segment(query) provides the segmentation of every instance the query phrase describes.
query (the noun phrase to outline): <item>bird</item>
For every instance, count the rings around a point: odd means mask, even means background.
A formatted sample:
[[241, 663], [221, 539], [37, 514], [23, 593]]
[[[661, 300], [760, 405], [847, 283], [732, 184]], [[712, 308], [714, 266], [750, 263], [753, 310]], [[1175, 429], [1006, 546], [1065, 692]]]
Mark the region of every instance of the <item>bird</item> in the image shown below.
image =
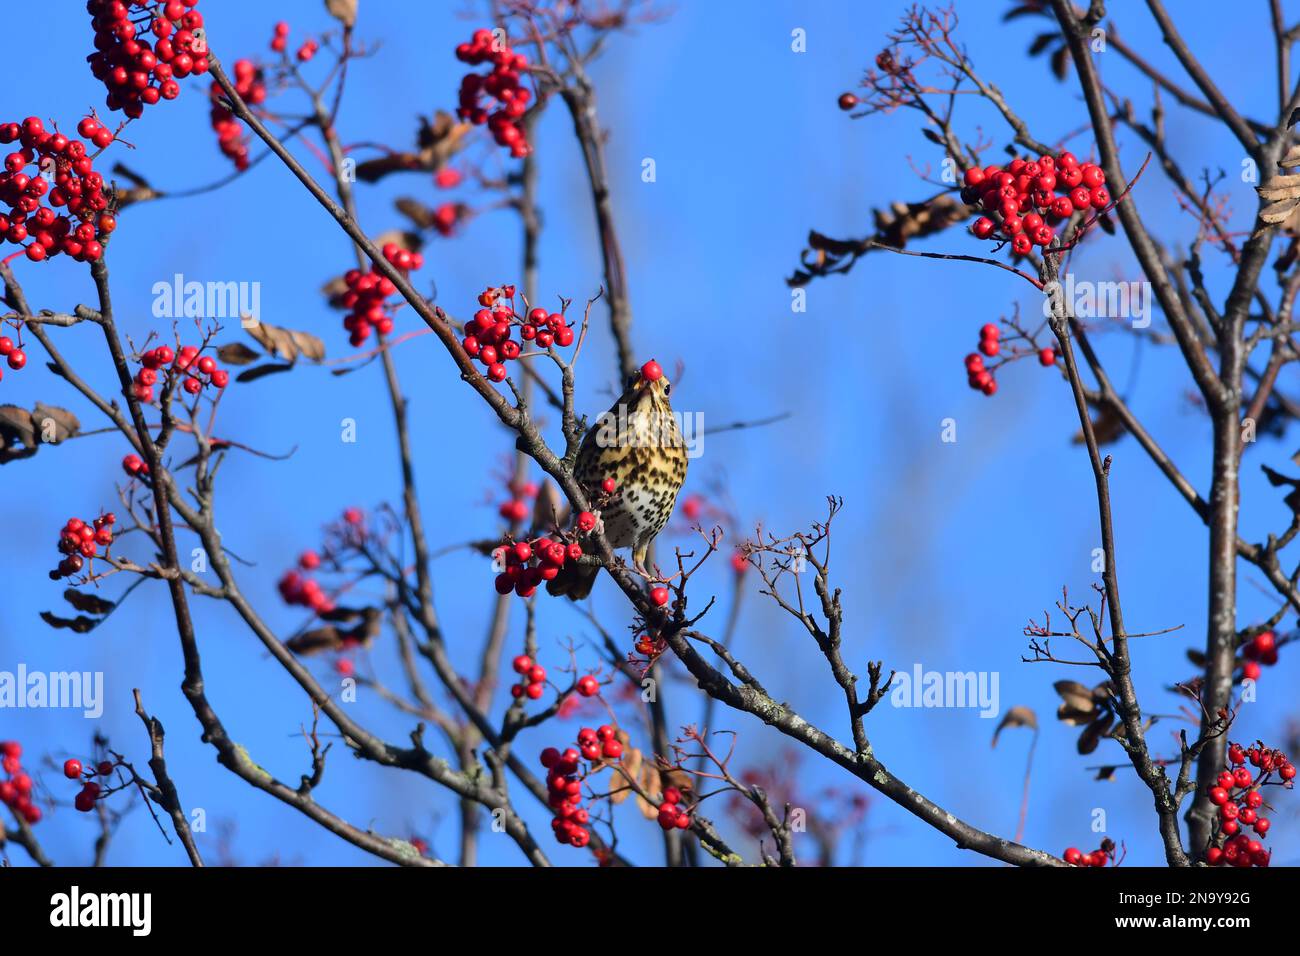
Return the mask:
[[[596, 515], [611, 548], [632, 548], [634, 567], [643, 572], [650, 545], [670, 518], [687, 474], [688, 452], [669, 400], [671, 383], [653, 358], [628, 377], [624, 392], [585, 434], [575, 461], [574, 476], [589, 492], [600, 496], [612, 480], [613, 490]], [[558, 575], [546, 583], [548, 593], [580, 601], [591, 592], [600, 567], [567, 563]]]

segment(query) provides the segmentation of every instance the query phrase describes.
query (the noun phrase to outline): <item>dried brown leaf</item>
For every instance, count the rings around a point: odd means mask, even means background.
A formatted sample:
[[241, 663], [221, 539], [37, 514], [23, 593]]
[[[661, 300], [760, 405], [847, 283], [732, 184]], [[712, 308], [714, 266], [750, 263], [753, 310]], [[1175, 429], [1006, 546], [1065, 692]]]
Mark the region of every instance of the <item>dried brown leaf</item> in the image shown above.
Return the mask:
[[250, 364], [260, 358], [260, 353], [239, 342], [233, 342], [217, 347], [217, 356], [223, 364], [241, 366]]
[[1019, 705], [1010, 708], [1002, 718], [994, 733], [991, 746], [995, 748], [999, 737], [1004, 728], [1025, 727], [1037, 731], [1038, 723], [1035, 711], [1027, 706]]
[[358, 8], [358, 0], [325, 0], [325, 6], [328, 13], [349, 29], [355, 25]]
[[108, 614], [115, 606], [114, 602], [109, 601], [90, 593], [86, 593], [73, 588], [67, 588], [63, 594], [64, 599], [77, 610], [86, 613], [101, 616]]
[[57, 629], [69, 629], [80, 635], [92, 631], [100, 621], [81, 615], [73, 619], [59, 617], [48, 611], [42, 611], [39, 616], [50, 626]]
[[50, 406], [37, 402], [31, 413], [31, 421], [37, 440], [51, 444], [57, 444], [77, 434], [80, 428], [80, 422], [72, 413], [60, 407]]

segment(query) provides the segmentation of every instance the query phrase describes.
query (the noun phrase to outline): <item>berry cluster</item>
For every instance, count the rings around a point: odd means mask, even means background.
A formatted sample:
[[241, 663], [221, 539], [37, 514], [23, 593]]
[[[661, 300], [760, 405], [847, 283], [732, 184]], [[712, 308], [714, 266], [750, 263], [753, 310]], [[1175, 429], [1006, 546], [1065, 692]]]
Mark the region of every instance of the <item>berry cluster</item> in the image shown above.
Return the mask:
[[598, 729], [582, 728], [577, 735], [577, 741], [582, 757], [592, 763], [604, 760], [617, 760], [622, 756], [624, 747], [622, 742], [618, 739], [616, 728], [610, 725], [601, 725]]
[[290, 31], [290, 25], [284, 21], [280, 21], [275, 24], [272, 39], [270, 43], [270, 48], [272, 52], [283, 53], [287, 46], [287, 42]]
[[532, 596], [541, 582], [555, 578], [567, 561], [576, 561], [584, 555], [581, 546], [575, 541], [568, 544], [545, 537], [540, 537], [532, 541], [520, 541], [497, 550], [493, 556], [504, 558], [506, 568], [495, 578], [495, 587], [498, 593], [504, 595], [512, 591], [524, 598]]
[[512, 523], [518, 523], [527, 519], [530, 510], [528, 499], [536, 497], [539, 489], [534, 482], [517, 483], [512, 479], [507, 481], [506, 485], [511, 497], [498, 506], [498, 512], [501, 517]]
[[1266, 631], [1257, 635], [1242, 647], [1241, 675], [1243, 679], [1258, 681], [1262, 671], [1261, 665], [1271, 666], [1277, 663], [1279, 657], [1276, 636], [1272, 631]]
[[[1002, 353], [1001, 331], [996, 324], [987, 323], [980, 328], [978, 351], [967, 354], [964, 363], [969, 387], [990, 396], [996, 393], [997, 385], [993, 369], [986, 366], [985, 357], [993, 358]], [[1001, 364], [1036, 353], [1039, 364], [1044, 367], [1054, 367], [1056, 363], [1056, 352], [1052, 347], [1027, 350], [1013, 348], [1010, 355]]]
[[521, 675], [520, 683], [513, 685], [510, 690], [512, 697], [517, 699], [526, 696], [533, 701], [539, 699], [544, 693], [547, 674], [545, 668], [538, 664], [528, 655], [522, 654], [513, 658], [512, 667], [515, 672]]
[[[666, 640], [660, 633], [648, 631], [635, 635], [634, 648], [636, 653], [642, 655], [643, 660], [639, 662], [647, 666], [651, 664], [668, 649], [668, 645]], [[639, 663], [636, 659], [630, 655], [629, 663]]]
[[1104, 172], [1094, 163], [1080, 163], [1072, 153], [1062, 152], [1059, 156], [1043, 155], [1036, 160], [1015, 159], [1004, 170], [1002, 166], [973, 167], [965, 171], [961, 199], [969, 205], [986, 212], [972, 224], [971, 231], [977, 238], [986, 239], [998, 236], [1000, 241], [1010, 240], [1014, 254], [1027, 255], [1034, 245], [1045, 247], [1051, 244], [1056, 234], [1050, 223], [1060, 223], [1079, 211], [1090, 209], [1103, 210], [1111, 203]]
[[[223, 155], [232, 160], [237, 170], [244, 171], [249, 167], [248, 139], [244, 135], [241, 125], [230, 110], [222, 104], [223, 91], [215, 80], [210, 89], [211, 108], [210, 113], [210, 124], [218, 138], [218, 145]], [[237, 93], [249, 106], [258, 106], [266, 100], [267, 92], [262, 71], [250, 60], [242, 59], [235, 62], [233, 81]]]
[[23, 771], [21, 764], [22, 747], [17, 741], [2, 741], [0, 745], [0, 767], [8, 778], [0, 781], [0, 801], [30, 824], [38, 823], [42, 818], [43, 814], [40, 808], [32, 803], [31, 797], [33, 786], [32, 778]]
[[586, 827], [590, 820], [589, 811], [582, 806], [582, 779], [578, 774], [580, 755], [576, 749], [568, 748], [562, 753], [555, 748], [549, 746], [540, 754], [540, 762], [547, 771], [548, 803], [555, 812], [552, 827], [558, 842], [580, 848], [586, 846], [590, 840], [591, 833]]
[[[87, 57], [93, 75], [104, 83], [109, 91], [105, 102], [110, 110], [122, 110], [130, 118], [140, 118], [145, 106], [176, 98], [180, 91], [178, 80], [207, 72], [209, 64], [202, 14], [195, 9], [199, 0], [87, 0], [87, 10], [92, 16], [96, 52]], [[157, 39], [151, 44], [145, 37], [149, 32]]]
[[[1267, 785], [1291, 786], [1296, 774], [1296, 768], [1282, 751], [1268, 749], [1258, 743], [1247, 750], [1235, 742], [1228, 749], [1228, 764], [1208, 792], [1208, 798], [1218, 809], [1218, 840], [1206, 852], [1206, 861], [1212, 865], [1231, 865], [1241, 867], [1268, 866], [1271, 855], [1260, 843], [1270, 829], [1270, 820], [1259, 813], [1265, 803], [1261, 788]], [[1252, 828], [1259, 839], [1254, 839], [1244, 832], [1245, 827]], [[1252, 772], [1247, 763], [1256, 768], [1258, 772]]]
[[1080, 867], [1104, 867], [1115, 858], [1115, 842], [1105, 837], [1098, 848], [1090, 853], [1084, 853], [1075, 847], [1067, 848], [1062, 857], [1067, 864]]
[[142, 479], [147, 478], [150, 473], [150, 469], [147, 463], [141, 459], [137, 454], [132, 453], [125, 456], [122, 461], [122, 467], [124, 471], [129, 477], [134, 478], [138, 477]]
[[63, 556], [56, 569], [49, 571], [50, 580], [56, 580], [71, 576], [81, 571], [86, 560], [94, 560], [100, 547], [109, 548], [113, 541], [113, 528], [116, 522], [114, 513], [106, 513], [88, 523], [78, 518], [70, 518], [60, 532], [57, 549]]
[[28, 361], [25, 351], [8, 336], [0, 336], [0, 357], [4, 357], [9, 368], [15, 371], [23, 369]]
[[[339, 304], [350, 311], [343, 321], [343, 326], [350, 334], [350, 345], [360, 347], [374, 331], [384, 337], [393, 330], [393, 320], [386, 300], [396, 292], [396, 285], [373, 266], [367, 273], [357, 269], [350, 270], [343, 276], [347, 289], [339, 299]], [[389, 263], [404, 274], [423, 266], [423, 254], [405, 249], [396, 243], [390, 242], [383, 246], [382, 253]]]
[[200, 354], [201, 350], [194, 346], [182, 346], [177, 353], [165, 344], [143, 353], [138, 357], [141, 365], [133, 380], [133, 393], [140, 402], [151, 403], [154, 399], [154, 388], [159, 380], [159, 371], [170, 384], [179, 380], [184, 392], [196, 396], [206, 385], [223, 390], [229, 383], [229, 373], [218, 367], [215, 359], [210, 356]]
[[522, 345], [512, 339], [513, 330], [517, 325], [521, 340], [534, 342], [544, 350], [554, 345], [566, 347], [574, 342], [574, 334], [563, 313], [549, 313], [540, 307], [531, 309], [525, 317], [517, 313], [514, 306], [515, 286], [508, 285], [498, 288], [488, 288], [477, 297], [481, 307], [465, 327], [466, 335], [462, 343], [466, 353], [483, 364], [491, 381], [500, 382], [507, 378], [506, 361], [519, 359]]
[[277, 588], [281, 597], [287, 604], [307, 607], [317, 614], [328, 613], [334, 609], [335, 603], [324, 591], [321, 585], [315, 578], [304, 576], [301, 571], [310, 572], [320, 566], [320, 559], [316, 552], [308, 550], [299, 557], [299, 569], [290, 569], [277, 581]]
[[[475, 31], [470, 42], [457, 45], [455, 53], [458, 60], [474, 66], [489, 62], [493, 69], [487, 74], [467, 73], [462, 79], [459, 94], [458, 117], [477, 125], [487, 124], [497, 145], [509, 148], [512, 157], [521, 158], [528, 155], [531, 149], [517, 121], [525, 114], [532, 93], [520, 84], [521, 74], [528, 69], [528, 59], [503, 42], [498, 42], [491, 30], [480, 29]], [[486, 107], [479, 103], [482, 94], [497, 102]]]
[[663, 801], [659, 808], [657, 820], [661, 828], [666, 831], [674, 829], [688, 829], [691, 824], [689, 810], [681, 805], [682, 794], [678, 788], [670, 786], [663, 789]]
[[[99, 260], [103, 251], [101, 239], [116, 227], [116, 219], [108, 213], [103, 176], [93, 169], [93, 160], [84, 141], [47, 130], [39, 117], [29, 116], [21, 124], [13, 122], [0, 124], [0, 144], [18, 143], [21, 148], [4, 156], [4, 169], [0, 173], [0, 202], [9, 207], [7, 214], [0, 214], [0, 237], [19, 245], [29, 240], [25, 253], [30, 261], [41, 261], [63, 252], [82, 262]], [[111, 143], [114, 135], [90, 116], [78, 123], [79, 135], [96, 145]], [[78, 220], [54, 212], [62, 206]], [[27, 166], [35, 166], [35, 174], [27, 172]], [[50, 205], [40, 204], [43, 197]]]
[[997, 390], [997, 383], [991, 371], [985, 367], [984, 356], [996, 356], [1000, 350], [1000, 330], [996, 325], [989, 323], [981, 327], [980, 334], [979, 352], [968, 353], [964, 361], [970, 387], [988, 396], [995, 394]]
[[93, 811], [95, 803], [102, 791], [101, 785], [90, 778], [96, 775], [107, 777], [114, 770], [115, 764], [109, 761], [102, 761], [93, 769], [84, 768], [81, 761], [73, 757], [64, 762], [63, 770], [64, 776], [71, 780], [84, 780], [83, 786], [74, 799], [74, 809], [83, 812]]

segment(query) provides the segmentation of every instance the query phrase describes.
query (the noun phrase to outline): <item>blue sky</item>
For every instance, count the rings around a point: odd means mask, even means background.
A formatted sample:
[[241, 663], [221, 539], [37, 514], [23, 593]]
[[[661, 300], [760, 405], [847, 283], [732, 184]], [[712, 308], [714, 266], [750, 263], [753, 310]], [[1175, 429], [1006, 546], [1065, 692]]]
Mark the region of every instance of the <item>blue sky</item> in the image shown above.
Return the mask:
[[[786, 283], [810, 226], [835, 237], [862, 235], [876, 206], [931, 195], [910, 166], [941, 161], [908, 113], [853, 121], [836, 108], [902, 14], [904, 3], [728, 3], [683, 2], [664, 20], [613, 38], [593, 69], [631, 290], [638, 355], [684, 366], [674, 405], [718, 423], [788, 412], [769, 427], [709, 437], [688, 478], [687, 493], [724, 487], [743, 523], [787, 534], [823, 517], [828, 493], [846, 499], [836, 523], [835, 582], [844, 589], [846, 659], [861, 674], [869, 658], [892, 668], [997, 672], [1002, 706], [1030, 705], [1042, 723], [1024, 842], [1052, 851], [1096, 846], [1092, 810], [1106, 810], [1108, 836], [1127, 845], [1131, 862], [1160, 862], [1150, 797], [1127, 771], [1098, 784], [1084, 767], [1123, 759], [1117, 748], [1077, 757], [1074, 730], [1055, 721], [1054, 679], [1100, 680], [1093, 671], [1022, 662], [1024, 625], [1060, 596], [1090, 594], [1092, 549], [1099, 545], [1092, 481], [1065, 383], [1031, 362], [1007, 369], [993, 399], [968, 390], [960, 363], [985, 321], [1040, 305], [1026, 284], [996, 269], [878, 254], [808, 288], [808, 312], [795, 315]], [[0, 712], [0, 734], [56, 761], [83, 753], [96, 729], [143, 768], [148, 746], [130, 700], [133, 686], [168, 729], [168, 761], [185, 802], [208, 815], [199, 846], [215, 856], [220, 821], [233, 821], [239, 861], [363, 865], [375, 862], [219, 768], [179, 690], [182, 665], [164, 589], [145, 585], [106, 626], [84, 637], [46, 628], [36, 614], [60, 607], [60, 586], [46, 580], [59, 525], [113, 504], [124, 442], [109, 434], [81, 439], [0, 471], [6, 511], [0, 536], [0, 668], [103, 670], [107, 711], [97, 723], [60, 711]], [[221, 433], [268, 452], [297, 451], [287, 463], [233, 455], [223, 468], [217, 511], [227, 547], [257, 563], [240, 571], [243, 590], [285, 636], [304, 622], [275, 596], [275, 579], [343, 508], [399, 501], [394, 433], [378, 366], [339, 378], [312, 367], [231, 388], [221, 404]], [[188, 278], [261, 282], [263, 320], [320, 334], [334, 358], [349, 353], [339, 318], [317, 289], [352, 263], [347, 239], [280, 165], [269, 159], [222, 191], [128, 208], [108, 253], [120, 328], [138, 340], [154, 329], [152, 284], [181, 272]], [[1185, 629], [1133, 643], [1135, 677], [1146, 712], [1175, 713], [1166, 685], [1190, 675], [1183, 652], [1204, 643], [1206, 532], [1134, 442], [1111, 447], [1120, 581], [1131, 630]], [[398, 349], [432, 547], [497, 534], [500, 520], [486, 503], [511, 442], [429, 336]], [[462, 70], [451, 51], [482, 21], [460, 17], [461, 3], [363, 2], [359, 37], [383, 41], [373, 57], [354, 64], [339, 123], [344, 141], [409, 145], [418, 114], [452, 106]], [[867, 721], [877, 756], [913, 786], [970, 823], [1013, 835], [1029, 734], [1012, 730], [991, 750], [994, 721], [962, 709], [898, 709], [882, 704]], [[302, 696], [227, 608], [195, 598], [210, 698], [233, 736], [281, 780], [296, 780], [307, 764], [298, 726], [311, 718]], [[545, 227], [540, 267], [542, 295], [586, 299], [600, 283], [599, 255], [580, 157], [558, 102], [537, 133]], [[1209, 422], [1186, 398], [1192, 383], [1173, 352], [1101, 329], [1093, 336], [1117, 384], [1202, 494], [1209, 481]], [[1024, 56], [1037, 22], [999, 23], [1004, 4], [959, 2], [960, 31], [976, 64], [1047, 142], [1077, 132], [1087, 117], [1077, 94]], [[335, 755], [318, 798], [361, 827], [429, 839], [440, 854], [455, 854], [455, 803], [430, 783]], [[735, 649], [773, 692], [828, 731], [848, 739], [841, 699], [809, 638], [749, 587]], [[229, 171], [209, 128], [203, 87], [188, 82], [179, 100], [148, 110], [119, 159], [167, 191], [204, 185]], [[0, 85], [0, 117], [51, 116], [70, 126], [103, 96], [82, 61], [90, 45], [79, 2], [68, 17], [27, 18], [30, 43], [53, 68]], [[452, 239], [433, 239], [416, 282], [452, 313], [467, 314], [482, 287], [520, 280], [519, 228], [508, 212], [487, 212]], [[1229, 97], [1263, 119], [1272, 118], [1272, 61], [1248, 71], [1268, 14], [1254, 5], [1226, 19], [1205, 2], [1177, 5], [1187, 37]], [[459, 551], [434, 563], [439, 609], [457, 660], [474, 661], [493, 596], [488, 563]], [[873, 794], [862, 863], [987, 865]], [[1240, 148], [1206, 121], [1168, 104], [1168, 138], [1191, 172], [1221, 167], [1238, 228], [1247, 228], [1255, 194], [1238, 176]], [[1254, 466], [1287, 467], [1292, 445], [1267, 439], [1247, 452], [1242, 529], [1250, 541], [1286, 526], [1286, 509]], [[207, 4], [210, 42], [226, 62], [265, 50], [274, 17], [259, 3]], [[64, 802], [36, 831], [58, 863], [88, 862], [96, 828], [69, 807], [74, 788], [48, 767], [41, 786]], [[34, 306], [65, 310], [94, 296], [86, 270], [62, 259], [15, 266]], [[1244, 712], [1234, 738], [1282, 740], [1293, 665], [1285, 653]], [[393, 198], [443, 199], [425, 176], [403, 176], [357, 190], [362, 223], [372, 235], [402, 225]], [[103, 423], [43, 368], [34, 342], [30, 367], [0, 382], [0, 402], [67, 404], [89, 428]], [[539, 601], [543, 663], [562, 666], [570, 639], [592, 664], [591, 626], [568, 606]], [[110, 859], [118, 864], [183, 865], [140, 807], [123, 822]], [[1154, 167], [1135, 192], [1140, 210], [1174, 248], [1185, 248], [1193, 229]], [[791, 744], [753, 719], [721, 712], [714, 726], [739, 732], [738, 765], [785, 765]], [[608, 335], [598, 322], [580, 368], [580, 405], [591, 414], [607, 407], [615, 369]], [[1074, 259], [1083, 278], [1136, 278], [1122, 239], [1099, 237]], [[86, 327], [55, 331], [60, 346], [102, 390], [112, 384], [99, 336]], [[658, 833], [627, 804], [619, 810], [621, 846], [639, 860], [656, 860]], [[1173, 75], [1178, 68], [1136, 7], [1120, 22], [1124, 39]], [[716, 591], [721, 605], [703, 623], [719, 632], [731, 589], [725, 555], [692, 586], [694, 607]], [[405, 740], [412, 721], [364, 694], [352, 712], [391, 740]], [[1251, 624], [1277, 607], [1258, 575], [1242, 571], [1239, 622]], [[1006, 137], [993, 110], [971, 98], [956, 119], [963, 137]], [[1295, 809], [1282, 800], [1269, 839], [1279, 863], [1296, 858]], [[1149, 87], [1112, 52], [1100, 55], [1106, 81], [1145, 104]], [[800, 793], [858, 784], [808, 757], [797, 768]], [[298, 36], [330, 26], [315, 0], [276, 4]], [[667, 705], [674, 724], [697, 721], [702, 702], [686, 680], [671, 682]], [[518, 746], [526, 760], [577, 732], [577, 722], [527, 733]], [[626, 625], [626, 604], [603, 582], [595, 606], [614, 634]], [[485, 834], [483, 862], [520, 863], [514, 844]], [[954, 230], [919, 248], [977, 253], [976, 241]], [[535, 830], [547, 830], [547, 813], [521, 794], [517, 803]], [[587, 865], [589, 856], [545, 840], [554, 862]], [[1136, 169], [1146, 150], [1121, 130], [1125, 169]], [[1173, 753], [1172, 720], [1151, 731], [1153, 750]], [[399, 680], [392, 653], [381, 649], [372, 662], [391, 684]], [[1210, 288], [1221, 300], [1227, 273], [1213, 261]], [[356, 419], [357, 443], [339, 442], [342, 419]], [[943, 419], [957, 420], [958, 442], [940, 442]], [[794, 29], [806, 30], [807, 52], [791, 51]], [[641, 181], [643, 159], [655, 159], [656, 182]]]

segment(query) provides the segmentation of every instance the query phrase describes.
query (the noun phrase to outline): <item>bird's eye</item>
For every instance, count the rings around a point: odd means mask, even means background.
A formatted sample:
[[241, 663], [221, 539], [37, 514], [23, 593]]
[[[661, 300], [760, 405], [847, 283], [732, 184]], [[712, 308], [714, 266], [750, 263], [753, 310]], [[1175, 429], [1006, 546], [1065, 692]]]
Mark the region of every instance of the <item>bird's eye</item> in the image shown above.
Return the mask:
[[671, 384], [665, 381], [663, 389], [665, 396], [669, 396], [671, 389]]

